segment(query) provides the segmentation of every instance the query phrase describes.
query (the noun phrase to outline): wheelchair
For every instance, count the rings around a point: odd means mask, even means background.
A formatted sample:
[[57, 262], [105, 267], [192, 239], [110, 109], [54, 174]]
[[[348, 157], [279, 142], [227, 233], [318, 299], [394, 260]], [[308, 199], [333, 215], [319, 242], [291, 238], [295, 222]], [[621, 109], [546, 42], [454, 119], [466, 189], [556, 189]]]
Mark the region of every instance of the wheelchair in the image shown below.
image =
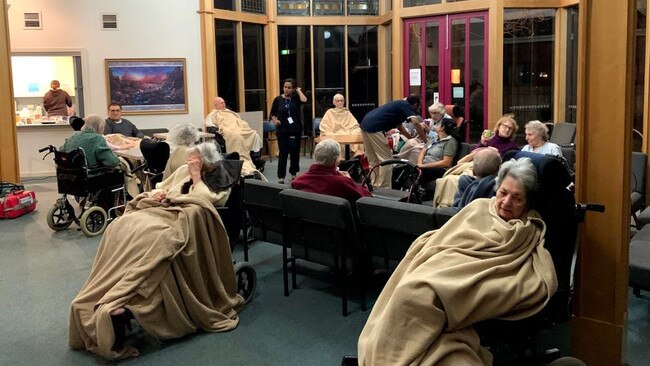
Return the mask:
[[[73, 222], [80, 226], [81, 230], [86, 236], [93, 237], [103, 233], [108, 223], [123, 213], [127, 200], [122, 171], [107, 167], [102, 167], [91, 169], [87, 166], [85, 154], [81, 147], [69, 152], [58, 151], [54, 146], [50, 145], [39, 150], [40, 153], [47, 152], [43, 159], [53, 152], [56, 166], [58, 193], [61, 195], [49, 210], [47, 216], [47, 224], [53, 231], [61, 231], [67, 229]], [[68, 199], [68, 195], [75, 196], [79, 203], [81, 210], [79, 215], [75, 215], [75, 210]]]

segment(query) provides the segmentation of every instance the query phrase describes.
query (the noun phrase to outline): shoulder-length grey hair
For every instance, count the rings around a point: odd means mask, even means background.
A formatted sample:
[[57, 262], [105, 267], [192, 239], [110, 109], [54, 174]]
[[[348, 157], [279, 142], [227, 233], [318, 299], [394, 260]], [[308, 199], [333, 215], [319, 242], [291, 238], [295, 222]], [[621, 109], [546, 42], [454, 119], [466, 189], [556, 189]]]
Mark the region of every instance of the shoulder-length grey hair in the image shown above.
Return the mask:
[[178, 146], [183, 146], [192, 147], [196, 142], [199, 138], [199, 134], [197, 129], [190, 123], [186, 123], [173, 126], [169, 132], [167, 140], [171, 143]]
[[222, 156], [217, 147], [215, 143], [211, 142], [204, 142], [189, 148], [186, 153], [187, 155], [194, 154], [198, 154], [201, 158], [203, 165], [203, 171], [208, 171], [212, 170], [217, 166], [218, 162], [222, 160]]
[[498, 190], [501, 184], [506, 177], [510, 177], [522, 185], [526, 194], [527, 206], [528, 208], [537, 191], [538, 186], [537, 183], [537, 175], [536, 170], [530, 158], [522, 158], [518, 159], [512, 159], [502, 164], [497, 176], [495, 183], [495, 190]]
[[547, 142], [549, 139], [548, 127], [543, 123], [538, 120], [533, 120], [529, 122], [525, 125], [525, 129], [530, 131], [541, 137], [544, 142]]
[[314, 159], [317, 164], [328, 166], [334, 166], [338, 159], [341, 149], [341, 147], [339, 143], [331, 139], [327, 139], [318, 143], [315, 148], [314, 153]]
[[98, 115], [94, 114], [90, 115], [88, 115], [85, 119], [85, 124], [84, 122], [83, 130], [89, 130], [96, 133], [101, 134], [103, 134], [105, 126], [105, 121], [103, 118]]

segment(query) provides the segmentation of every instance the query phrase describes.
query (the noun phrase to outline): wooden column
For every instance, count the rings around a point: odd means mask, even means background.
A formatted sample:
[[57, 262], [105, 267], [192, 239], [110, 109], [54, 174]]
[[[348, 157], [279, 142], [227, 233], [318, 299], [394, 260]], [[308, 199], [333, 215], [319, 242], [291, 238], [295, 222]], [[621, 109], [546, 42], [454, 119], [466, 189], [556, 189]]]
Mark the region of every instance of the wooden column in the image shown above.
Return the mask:
[[404, 48], [403, 42], [404, 32], [403, 21], [400, 17], [402, 6], [402, 0], [393, 0], [393, 7], [392, 30], [391, 34], [392, 38], [392, 57], [391, 61], [392, 65], [392, 96], [390, 96], [386, 102], [407, 97], [404, 94], [403, 66]]
[[0, 180], [15, 182], [19, 182], [19, 170], [17, 146], [17, 137], [15, 121], [15, 111], [13, 89], [11, 63], [11, 53], [7, 6], [6, 0], [0, 0], [0, 39], [4, 40], [0, 44]]
[[[607, 207], [604, 214], [590, 213], [581, 228], [574, 317], [572, 325], [572, 346], [574, 355], [590, 365], [620, 365], [624, 357], [625, 324], [627, 315], [628, 251], [630, 220], [630, 173], [633, 94], [634, 15], [636, 0], [616, 1], [584, 0], [580, 2], [579, 62], [577, 156], [577, 201], [602, 203]], [[612, 119], [611, 111], [616, 111], [616, 117]]]
[[487, 109], [488, 115], [488, 128], [493, 128], [496, 122], [501, 116], [503, 112], [503, 21], [504, 13], [503, 0], [490, 0], [489, 11], [488, 52], [488, 83], [487, 87], [488, 101]]
[[203, 82], [204, 110], [204, 115], [206, 115], [213, 109], [212, 100], [217, 94], [217, 77], [216, 73], [217, 67], [215, 36], [215, 30], [213, 12], [213, 3], [209, 0], [199, 0], [199, 10], [201, 33], [202, 64]]

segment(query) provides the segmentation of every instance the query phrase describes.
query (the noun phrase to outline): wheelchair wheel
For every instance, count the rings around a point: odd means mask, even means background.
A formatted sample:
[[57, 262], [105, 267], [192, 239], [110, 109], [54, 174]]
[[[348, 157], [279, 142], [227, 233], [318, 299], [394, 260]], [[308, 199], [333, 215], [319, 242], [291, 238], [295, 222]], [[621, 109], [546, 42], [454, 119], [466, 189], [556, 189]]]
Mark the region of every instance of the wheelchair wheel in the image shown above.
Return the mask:
[[81, 229], [84, 234], [89, 237], [96, 236], [102, 234], [106, 227], [108, 222], [107, 218], [107, 214], [105, 210], [101, 207], [97, 206], [92, 206], [81, 215], [80, 222]]
[[72, 224], [74, 216], [74, 210], [71, 206], [67, 201], [62, 205], [58, 202], [52, 207], [49, 210], [46, 217], [47, 223], [50, 228], [55, 231], [61, 231], [66, 229]]
[[235, 264], [235, 268], [237, 284], [237, 290], [239, 294], [243, 297], [246, 303], [250, 301], [253, 295], [256, 285], [257, 279], [256, 272], [252, 266], [246, 262], [240, 262]]

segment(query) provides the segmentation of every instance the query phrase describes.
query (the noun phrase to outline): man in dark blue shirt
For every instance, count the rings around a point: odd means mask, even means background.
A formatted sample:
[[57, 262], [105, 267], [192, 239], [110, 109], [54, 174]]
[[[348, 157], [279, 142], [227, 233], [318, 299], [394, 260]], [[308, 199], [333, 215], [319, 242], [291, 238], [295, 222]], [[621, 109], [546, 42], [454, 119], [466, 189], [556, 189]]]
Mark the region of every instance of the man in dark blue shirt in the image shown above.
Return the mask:
[[[421, 124], [422, 120], [420, 114], [420, 97], [416, 95], [411, 95], [405, 99], [393, 101], [383, 105], [367, 113], [360, 124], [365, 147], [365, 153], [371, 167], [376, 165], [383, 161], [392, 158], [392, 152], [388, 144], [384, 133], [396, 127], [401, 133], [409, 138], [413, 137], [405, 129], [401, 123], [409, 118], [415, 127], [416, 131], [423, 141], [426, 141], [426, 134]], [[380, 167], [378, 173], [374, 178], [372, 184], [377, 187], [390, 187], [391, 180], [392, 166], [389, 165], [384, 167]]]

